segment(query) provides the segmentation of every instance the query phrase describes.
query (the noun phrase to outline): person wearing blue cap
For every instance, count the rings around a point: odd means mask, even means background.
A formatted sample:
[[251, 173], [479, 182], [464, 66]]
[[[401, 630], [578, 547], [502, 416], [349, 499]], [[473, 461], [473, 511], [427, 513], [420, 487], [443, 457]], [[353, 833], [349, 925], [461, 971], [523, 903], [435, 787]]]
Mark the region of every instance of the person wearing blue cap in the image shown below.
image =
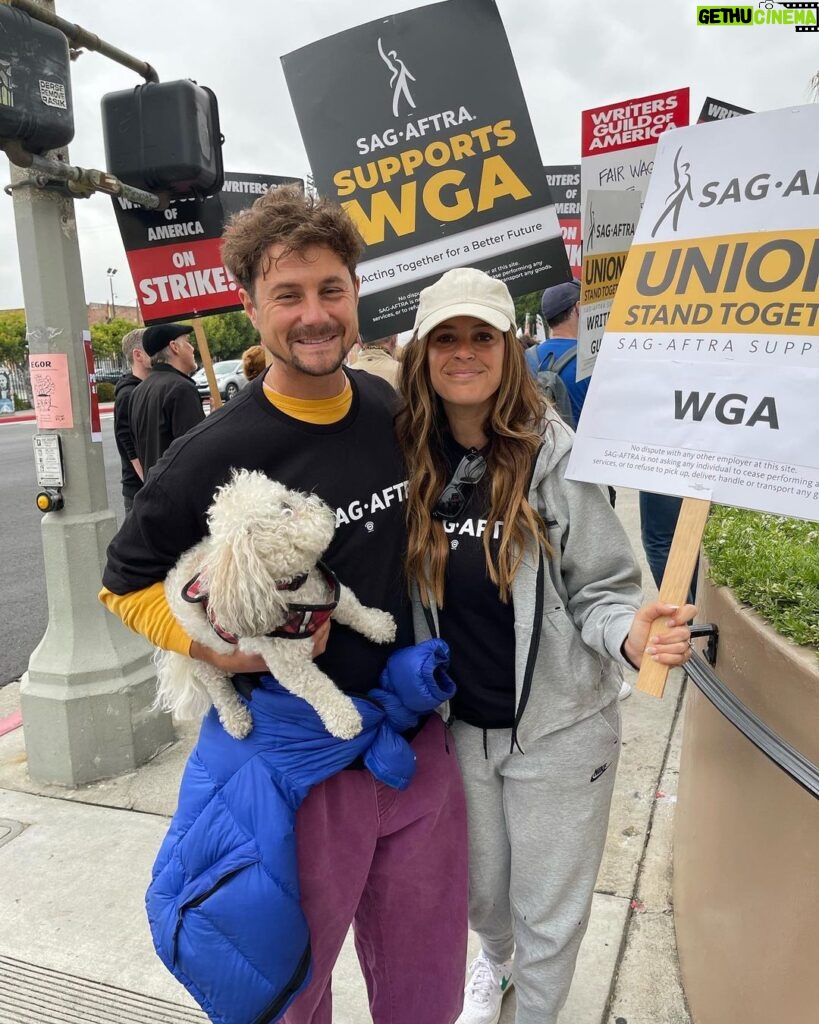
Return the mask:
[[195, 350], [188, 337], [194, 329], [189, 325], [172, 323], [152, 326], [145, 329], [142, 339], [142, 349], [151, 359], [151, 374], [133, 393], [130, 404], [130, 424], [138, 458], [143, 470], [143, 479], [176, 438], [180, 437], [205, 418], [198, 392], [190, 376], [196, 369]]
[[549, 287], [543, 291], [541, 309], [544, 324], [548, 325], [549, 337], [534, 348], [527, 350], [527, 363], [534, 376], [549, 363], [558, 369], [559, 375], [568, 392], [574, 422], [570, 425], [575, 426], [579, 420], [589, 384], [589, 379], [578, 381], [576, 377], [577, 367], [576, 349], [579, 320], [580, 282], [576, 279]]

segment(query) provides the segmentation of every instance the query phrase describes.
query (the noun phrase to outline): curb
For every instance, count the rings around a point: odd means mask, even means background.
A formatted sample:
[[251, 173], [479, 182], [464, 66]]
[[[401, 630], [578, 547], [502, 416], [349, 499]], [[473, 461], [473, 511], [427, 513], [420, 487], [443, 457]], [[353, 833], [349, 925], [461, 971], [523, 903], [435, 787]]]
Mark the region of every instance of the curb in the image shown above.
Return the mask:
[[[0, 415], [0, 426], [11, 423], [32, 422], [36, 422], [36, 415], [33, 409], [30, 411], [23, 411], [10, 415]], [[114, 403], [104, 403], [99, 406], [100, 413], [113, 413], [114, 407]]]

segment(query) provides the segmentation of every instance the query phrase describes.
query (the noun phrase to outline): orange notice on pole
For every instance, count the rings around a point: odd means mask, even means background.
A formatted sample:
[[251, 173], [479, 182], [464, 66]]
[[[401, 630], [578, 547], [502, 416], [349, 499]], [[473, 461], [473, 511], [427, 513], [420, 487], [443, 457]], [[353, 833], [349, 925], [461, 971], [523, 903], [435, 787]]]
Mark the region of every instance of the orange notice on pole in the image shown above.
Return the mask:
[[68, 364], [68, 355], [64, 353], [51, 353], [41, 355], [29, 354], [29, 365], [37, 425], [39, 429], [73, 429], [73, 412], [71, 400]]

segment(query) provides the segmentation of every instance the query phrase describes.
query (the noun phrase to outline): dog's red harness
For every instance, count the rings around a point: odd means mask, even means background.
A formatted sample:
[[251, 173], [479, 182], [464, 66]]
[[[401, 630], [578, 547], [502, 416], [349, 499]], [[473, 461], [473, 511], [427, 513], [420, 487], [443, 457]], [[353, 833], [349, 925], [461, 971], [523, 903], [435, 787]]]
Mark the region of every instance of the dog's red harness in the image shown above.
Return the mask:
[[[337, 606], [340, 592], [340, 584], [336, 575], [322, 562], [318, 562], [317, 567], [322, 574], [331, 593], [331, 599], [328, 603], [318, 604], [289, 603], [287, 617], [282, 625], [266, 635], [272, 638], [301, 639], [311, 637], [330, 617]], [[220, 638], [230, 644], [238, 644], [239, 638], [222, 627], [215, 619], [208, 605], [208, 593], [205, 589], [200, 572], [183, 587], [181, 595], [186, 602], [201, 604], [213, 629]], [[276, 582], [276, 590], [297, 591], [304, 583], [308, 574], [303, 574], [288, 581]]]

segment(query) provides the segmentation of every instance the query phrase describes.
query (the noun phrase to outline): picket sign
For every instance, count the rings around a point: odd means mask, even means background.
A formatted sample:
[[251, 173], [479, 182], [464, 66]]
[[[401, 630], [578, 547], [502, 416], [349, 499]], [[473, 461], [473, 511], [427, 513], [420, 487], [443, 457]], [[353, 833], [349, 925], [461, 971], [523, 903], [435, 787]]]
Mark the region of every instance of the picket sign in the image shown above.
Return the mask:
[[195, 318], [193, 322], [194, 331], [210, 391], [210, 407], [212, 411], [222, 406], [222, 401], [214, 373], [212, 361], [206, 336], [200, 320]]
[[[814, 398], [819, 391], [819, 352], [816, 317], [816, 261], [819, 254], [819, 191], [816, 140], [819, 136], [819, 103], [662, 131], [641, 215], [609, 315], [566, 472], [566, 478], [682, 497], [683, 505], [660, 594], [663, 601], [680, 606], [685, 599], [710, 503], [819, 522], [819, 421]], [[642, 691], [661, 696], [667, 671], [649, 659], [637, 682]], [[767, 185], [756, 200], [752, 182]], [[652, 637], [667, 627], [662, 621], [651, 630]], [[603, 114], [596, 121], [603, 139]], [[736, 412], [725, 414], [733, 401]]]
[[[318, 194], [342, 206], [355, 222], [366, 244], [366, 255], [357, 268], [361, 283], [358, 305], [359, 330], [364, 341], [412, 330], [419, 292], [452, 268], [473, 267], [507, 283], [512, 296], [524, 295], [572, 279], [567, 253], [511, 48], [495, 0], [447, 0], [378, 19], [303, 46], [280, 59]], [[420, 116], [422, 109], [441, 113]]]
[[[658, 599], [663, 603], [681, 606], [687, 603], [690, 586], [712, 501], [705, 499], [683, 498]], [[662, 699], [666, 683], [669, 667], [654, 661], [647, 655], [643, 659], [636, 686], [641, 691]], [[668, 619], [659, 617], [653, 622], [650, 632], [648, 647], [652, 638], [668, 629]]]

